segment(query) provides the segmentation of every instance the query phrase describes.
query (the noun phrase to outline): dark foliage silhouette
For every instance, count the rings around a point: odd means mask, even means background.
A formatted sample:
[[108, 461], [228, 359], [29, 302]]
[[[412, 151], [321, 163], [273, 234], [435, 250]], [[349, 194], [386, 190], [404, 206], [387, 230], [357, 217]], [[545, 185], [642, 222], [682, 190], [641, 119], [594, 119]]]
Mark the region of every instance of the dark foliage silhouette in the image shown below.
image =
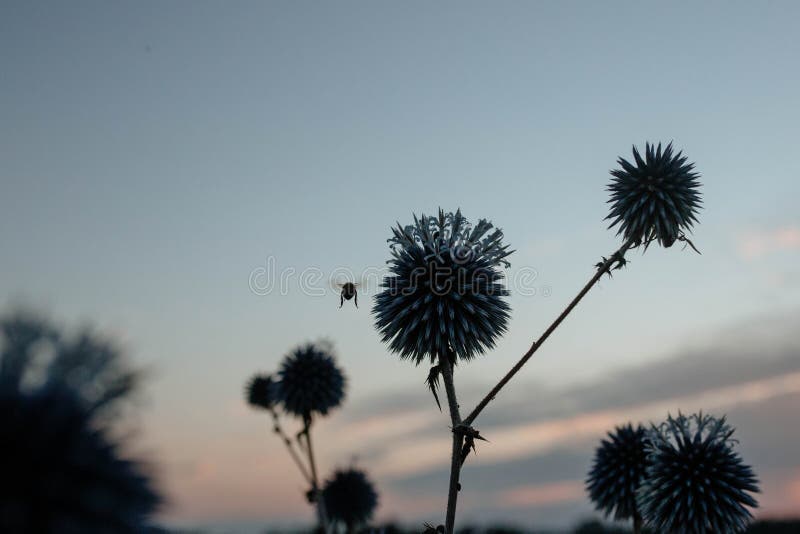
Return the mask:
[[141, 465], [122, 458], [116, 445], [92, 425], [91, 414], [72, 391], [60, 385], [48, 385], [31, 392], [22, 392], [6, 387], [0, 388], [0, 441], [3, 445], [0, 457], [0, 472], [3, 478], [0, 484], [0, 531], [19, 533], [140, 533], [145, 526], [149, 516], [157, 507], [159, 499]]
[[[245, 399], [254, 408], [266, 410], [271, 414], [274, 432], [284, 444], [304, 480], [311, 487], [304, 493], [309, 503], [315, 506], [319, 522], [318, 528], [324, 532], [328, 531], [330, 523], [319, 479], [312, 437], [312, 427], [316, 418], [328, 415], [331, 410], [341, 405], [345, 397], [346, 378], [336, 363], [332, 344], [326, 341], [308, 343], [298, 346], [287, 354], [281, 363], [277, 381], [271, 375], [255, 374], [245, 385]], [[299, 418], [302, 422], [302, 429], [291, 438], [284, 430], [278, 408], [282, 408], [286, 414]]]
[[246, 395], [249, 405], [268, 410], [272, 410], [276, 402], [276, 385], [270, 375], [255, 375], [246, 386]]
[[149, 518], [159, 505], [160, 499], [144, 466], [123, 456], [118, 442], [113, 438], [111, 421], [119, 412], [138, 384], [138, 373], [129, 369], [123, 354], [110, 341], [84, 330], [75, 336], [67, 336], [44, 318], [25, 312], [15, 312], [0, 319], [0, 474], [0, 532], [56, 534], [87, 533], [140, 533], [150, 529]]
[[140, 372], [131, 368], [124, 353], [111, 341], [86, 329], [80, 331], [74, 335], [67, 335], [44, 318], [28, 311], [17, 311], [0, 318], [0, 382], [11, 389], [19, 389], [31, 385], [60, 385], [72, 391], [95, 417], [110, 422], [118, 418], [120, 412], [134, 396], [142, 376]]
[[326, 482], [322, 492], [326, 510], [331, 521], [345, 526], [348, 532], [354, 532], [355, 528], [370, 520], [378, 503], [378, 495], [373, 485], [364, 471], [353, 468], [343, 470], [337, 470]]

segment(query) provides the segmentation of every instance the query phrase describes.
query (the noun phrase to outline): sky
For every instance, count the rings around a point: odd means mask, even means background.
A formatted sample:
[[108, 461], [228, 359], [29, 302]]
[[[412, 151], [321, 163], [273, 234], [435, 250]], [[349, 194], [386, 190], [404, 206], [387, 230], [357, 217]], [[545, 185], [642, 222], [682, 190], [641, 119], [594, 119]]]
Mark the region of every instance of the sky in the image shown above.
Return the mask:
[[[456, 370], [463, 404], [474, 404], [528, 347], [592, 274], [595, 263], [620, 246], [613, 230], [606, 229], [608, 171], [636, 144], [674, 141], [702, 175], [704, 208], [691, 238], [703, 255], [676, 247], [631, 254], [628, 268], [598, 285], [476, 424], [490, 438], [464, 472], [466, 490], [479, 476], [491, 481], [464, 495], [458, 509], [464, 518], [512, 518], [524, 523], [564, 526], [592, 513], [580, 484], [594, 445], [614, 424], [663, 418], [670, 411], [705, 408], [727, 413], [764, 484], [761, 514], [781, 515], [800, 506], [800, 417], [800, 356], [796, 326], [800, 323], [800, 163], [795, 156], [800, 112], [796, 2], [337, 2], [77, 2], [3, 1], [0, 12], [0, 310], [33, 306], [70, 325], [92, 324], [121, 342], [136, 363], [149, 371], [137, 448], [156, 464], [170, 504], [161, 512], [164, 522], [235, 533], [259, 525], [311, 521], [300, 481], [263, 416], [243, 404], [242, 385], [256, 372], [273, 372], [289, 349], [306, 340], [330, 338], [348, 378], [347, 403], [319, 426], [324, 469], [356, 463], [371, 472], [382, 495], [378, 518], [435, 519], [444, 507], [448, 446], [447, 416], [439, 413], [423, 384], [427, 371], [391, 355], [375, 331], [369, 308], [375, 279], [386, 265], [391, 225], [411, 223], [412, 215], [460, 208], [469, 219], [489, 218], [515, 250], [508, 273], [513, 320], [495, 350]], [[328, 280], [351, 275], [366, 282], [359, 307], [342, 307]]]

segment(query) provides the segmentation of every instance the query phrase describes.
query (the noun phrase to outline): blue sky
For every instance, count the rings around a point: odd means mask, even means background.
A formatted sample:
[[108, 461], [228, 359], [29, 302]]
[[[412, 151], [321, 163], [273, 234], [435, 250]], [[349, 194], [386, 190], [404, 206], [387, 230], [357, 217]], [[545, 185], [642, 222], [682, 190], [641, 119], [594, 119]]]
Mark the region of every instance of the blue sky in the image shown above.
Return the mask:
[[[515, 250], [510, 273], [527, 266], [537, 271], [535, 296], [512, 295], [512, 327], [495, 352], [459, 370], [458, 381], [480, 392], [502, 374], [591, 275], [591, 266], [619, 243], [605, 227], [608, 170], [637, 143], [671, 140], [690, 157], [703, 177], [705, 207], [693, 238], [703, 256], [675, 248], [632, 256], [629, 269], [595, 289], [520, 378], [559, 388], [611, 376], [711, 341], [730, 326], [793, 313], [800, 307], [797, 129], [800, 122], [798, 3], [468, 2], [229, 2], [176, 2], [3, 2], [0, 14], [0, 306], [28, 303], [70, 323], [92, 322], [120, 337], [138, 362], [154, 370], [143, 418], [143, 441], [161, 463], [176, 505], [169, 515], [186, 522], [210, 520], [177, 473], [185, 463], [224, 466], [255, 420], [239, 413], [242, 382], [256, 370], [270, 370], [298, 342], [327, 335], [335, 341], [350, 380], [349, 401], [356, 407], [387, 391], [425, 393], [421, 385], [425, 372], [387, 354], [372, 326], [366, 294], [361, 309], [338, 309], [338, 296], [310, 297], [291, 285], [288, 294], [255, 295], [247, 284], [251, 273], [273, 256], [279, 269], [360, 270], [384, 265], [390, 226], [416, 213], [461, 207], [468, 218], [486, 217], [502, 228]], [[220, 509], [212, 519], [261, 518], [257, 509]], [[178, 455], [182, 443], [218, 440], [218, 449]]]

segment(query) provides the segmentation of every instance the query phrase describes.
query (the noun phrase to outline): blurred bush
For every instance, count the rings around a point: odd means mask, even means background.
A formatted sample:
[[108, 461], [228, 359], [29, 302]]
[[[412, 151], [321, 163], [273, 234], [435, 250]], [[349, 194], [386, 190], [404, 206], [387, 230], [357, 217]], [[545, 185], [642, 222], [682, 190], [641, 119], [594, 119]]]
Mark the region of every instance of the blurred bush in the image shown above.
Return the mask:
[[139, 384], [140, 374], [130, 368], [124, 355], [112, 342], [87, 330], [68, 336], [46, 319], [29, 312], [15, 311], [0, 318], [0, 474], [0, 532], [19, 534], [128, 533], [159, 532], [148, 523], [161, 501], [144, 464], [122, 457], [122, 442], [112, 437], [112, 429]]

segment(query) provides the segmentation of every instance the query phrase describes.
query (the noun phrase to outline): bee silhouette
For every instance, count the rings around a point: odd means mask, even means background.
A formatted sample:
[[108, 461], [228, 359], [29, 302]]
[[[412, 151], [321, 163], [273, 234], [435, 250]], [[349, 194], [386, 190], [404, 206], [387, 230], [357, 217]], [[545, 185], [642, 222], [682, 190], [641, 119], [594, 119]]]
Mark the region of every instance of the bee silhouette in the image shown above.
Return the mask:
[[354, 303], [356, 308], [358, 308], [358, 299], [357, 288], [358, 284], [350, 282], [347, 282], [338, 284], [338, 286], [341, 290], [340, 297], [340, 308], [342, 308], [345, 300], [349, 300], [354, 299]]

